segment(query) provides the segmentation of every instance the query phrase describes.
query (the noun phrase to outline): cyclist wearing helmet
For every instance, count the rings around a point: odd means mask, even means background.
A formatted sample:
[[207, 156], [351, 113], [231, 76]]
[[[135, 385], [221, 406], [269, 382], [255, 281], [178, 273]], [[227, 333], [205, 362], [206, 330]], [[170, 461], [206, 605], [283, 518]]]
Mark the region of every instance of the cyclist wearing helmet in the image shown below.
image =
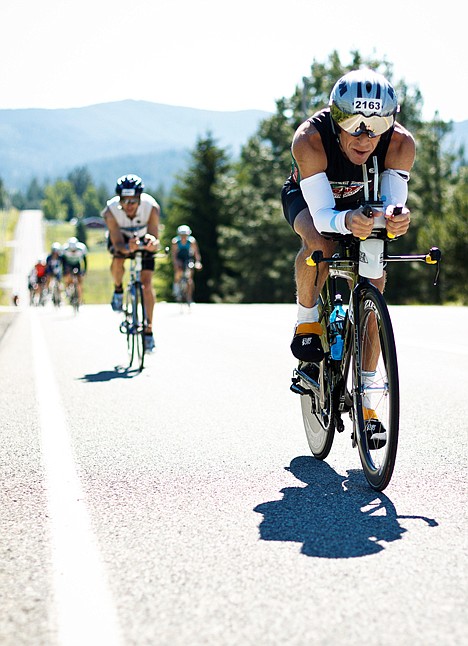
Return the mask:
[[[291, 348], [293, 355], [301, 361], [320, 362], [324, 355], [320, 339], [321, 326], [318, 322], [317, 300], [328, 274], [328, 265], [320, 263], [317, 277], [317, 269], [306, 265], [305, 259], [315, 250], [322, 250], [325, 256], [332, 256], [336, 244], [322, 235], [330, 232], [353, 235], [362, 238], [368, 237], [373, 227], [373, 218], [383, 214], [374, 210], [374, 216], [368, 219], [362, 212], [366, 183], [369, 197], [374, 195], [374, 182], [377, 183], [379, 197], [383, 200], [387, 231], [395, 237], [407, 233], [411, 214], [405, 206], [408, 192], [407, 184], [415, 156], [415, 144], [412, 135], [395, 120], [398, 106], [395, 90], [384, 76], [368, 69], [360, 69], [345, 74], [335, 85], [330, 96], [329, 107], [319, 111], [300, 125], [294, 136], [292, 144], [293, 165], [291, 174], [283, 186], [282, 197], [284, 215], [294, 230], [302, 238], [302, 247], [297, 256], [295, 270], [297, 292], [298, 316]], [[385, 277], [372, 281], [383, 293]], [[401, 215], [393, 215], [395, 204], [403, 207]]]
[[61, 251], [62, 253], [62, 247], [60, 243], [54, 242], [51, 247], [51, 251], [46, 260], [46, 286], [48, 290], [52, 277], [55, 277], [59, 281], [61, 280], [63, 267], [62, 260]]
[[[407, 184], [415, 156], [415, 143], [412, 135], [395, 120], [398, 106], [395, 90], [383, 76], [369, 69], [360, 69], [345, 74], [334, 86], [330, 96], [329, 107], [320, 111], [307, 120], [297, 129], [292, 142], [293, 169], [282, 190], [282, 200], [285, 217], [302, 240], [302, 247], [297, 256], [295, 269], [297, 290], [298, 316], [291, 347], [293, 355], [302, 362], [320, 362], [325, 355], [320, 340], [321, 326], [319, 322], [317, 301], [328, 272], [328, 265], [324, 263], [315, 268], [307, 266], [305, 259], [316, 250], [322, 250], [325, 256], [331, 256], [335, 250], [335, 243], [326, 237], [327, 233], [351, 234], [360, 238], [367, 238], [374, 227], [373, 218], [384, 215], [388, 233], [395, 237], [407, 233], [410, 221], [410, 212], [405, 206], [408, 193]], [[382, 211], [375, 209], [371, 218], [363, 214], [362, 205], [370, 196], [377, 197], [383, 202]], [[377, 347], [373, 365], [362, 366], [364, 384], [372, 384], [379, 354]], [[378, 419], [370, 398], [364, 402], [364, 419]], [[383, 293], [385, 282], [385, 272], [383, 278], [370, 280]], [[393, 214], [396, 205], [403, 207], [400, 214]]]
[[73, 273], [77, 273], [78, 281], [77, 288], [80, 305], [82, 303], [83, 285], [83, 278], [87, 269], [87, 256], [88, 250], [85, 244], [78, 241], [76, 237], [71, 237], [63, 247], [62, 252], [63, 275], [66, 288], [73, 282]]
[[148, 326], [145, 332], [145, 350], [150, 353], [154, 348], [154, 340], [152, 326], [155, 297], [152, 285], [152, 278], [154, 267], [154, 258], [152, 254], [159, 249], [159, 228], [160, 206], [152, 196], [143, 192], [144, 186], [142, 179], [138, 175], [129, 174], [118, 178], [116, 186], [116, 196], [109, 200], [102, 214], [109, 230], [108, 245], [109, 250], [113, 257], [111, 265], [111, 272], [114, 283], [114, 293], [111, 304], [114, 311], [121, 311], [123, 301], [123, 287], [124, 263], [126, 258], [143, 244], [146, 252], [142, 256], [142, 268], [141, 277], [143, 288], [144, 299], [148, 320]]
[[[46, 264], [45, 259], [39, 258], [28, 276], [28, 287], [30, 294], [30, 304], [33, 304], [34, 302], [44, 304], [43, 297], [43, 292], [46, 279]], [[35, 298], [36, 293], [37, 297]]]
[[[194, 268], [201, 269], [201, 257], [196, 239], [191, 235], [193, 230], [187, 225], [180, 225], [177, 230], [177, 234], [172, 240], [172, 256], [174, 272], [174, 285], [173, 287], [174, 295], [177, 299], [179, 295], [179, 282], [190, 261], [194, 261]], [[189, 268], [188, 285], [188, 303], [192, 302], [193, 286], [193, 269]]]

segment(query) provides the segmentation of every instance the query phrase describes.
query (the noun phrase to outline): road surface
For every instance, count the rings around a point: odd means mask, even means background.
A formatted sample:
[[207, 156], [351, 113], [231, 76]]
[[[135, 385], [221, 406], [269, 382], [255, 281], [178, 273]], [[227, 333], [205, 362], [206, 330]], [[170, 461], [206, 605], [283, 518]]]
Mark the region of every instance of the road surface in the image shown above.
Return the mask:
[[226, 646], [393, 645], [459, 645], [466, 640], [467, 564], [466, 555], [467, 341], [452, 343], [468, 325], [468, 308], [391, 307], [398, 347], [402, 395], [401, 438], [395, 474], [388, 489], [380, 495], [368, 488], [347, 431], [337, 437], [327, 462], [312, 459], [302, 426], [299, 397], [288, 390], [294, 362], [288, 348], [296, 311], [293, 305], [196, 305], [190, 315], [173, 304], [159, 303], [156, 309], [156, 350], [142, 374], [125, 371], [125, 339], [118, 331], [118, 317], [109, 306], [85, 306], [76, 317], [69, 308], [21, 308], [0, 344], [1, 485], [0, 490], [0, 642], [3, 646], [108, 645]]

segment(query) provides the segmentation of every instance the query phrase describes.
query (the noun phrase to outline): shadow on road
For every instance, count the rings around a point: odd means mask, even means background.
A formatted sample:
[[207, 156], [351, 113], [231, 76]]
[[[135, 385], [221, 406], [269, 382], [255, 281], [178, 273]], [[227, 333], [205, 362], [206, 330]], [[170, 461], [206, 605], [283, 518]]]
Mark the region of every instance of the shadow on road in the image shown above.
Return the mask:
[[364, 476], [360, 470], [350, 470], [347, 476], [340, 475], [326, 463], [309, 456], [301, 456], [293, 459], [287, 470], [308, 486], [282, 489], [283, 499], [263, 503], [255, 507], [254, 511], [265, 516], [259, 526], [261, 539], [267, 541], [289, 541], [302, 543], [301, 551], [304, 555], [326, 558], [353, 558], [377, 553], [386, 548], [383, 544], [398, 540], [407, 530], [398, 523], [399, 517], [423, 520], [431, 527], [439, 525], [436, 521], [422, 516], [398, 516], [395, 507], [388, 497], [369, 488]]
[[130, 379], [135, 377], [142, 373], [137, 369], [130, 369], [127, 367], [116, 366], [114, 370], [106, 370], [95, 373], [86, 374], [82, 377], [77, 379], [89, 383], [99, 382], [103, 382], [110, 381], [114, 379]]

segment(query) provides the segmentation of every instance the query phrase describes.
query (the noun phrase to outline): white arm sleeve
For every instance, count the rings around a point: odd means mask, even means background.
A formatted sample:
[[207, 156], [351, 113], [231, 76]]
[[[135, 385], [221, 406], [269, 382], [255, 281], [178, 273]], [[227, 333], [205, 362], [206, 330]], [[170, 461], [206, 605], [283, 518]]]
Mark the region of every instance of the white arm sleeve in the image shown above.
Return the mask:
[[408, 196], [408, 183], [410, 176], [409, 172], [401, 170], [387, 169], [382, 173], [381, 178], [380, 194], [385, 208], [390, 204], [395, 205], [400, 204], [404, 207]]
[[301, 180], [300, 185], [301, 190], [308, 207], [314, 223], [315, 227], [319, 233], [324, 232], [330, 232], [339, 233], [345, 235], [351, 233], [345, 226], [345, 217], [348, 210], [344, 211], [339, 211], [335, 209], [335, 201], [331, 187], [325, 172], [322, 172]]

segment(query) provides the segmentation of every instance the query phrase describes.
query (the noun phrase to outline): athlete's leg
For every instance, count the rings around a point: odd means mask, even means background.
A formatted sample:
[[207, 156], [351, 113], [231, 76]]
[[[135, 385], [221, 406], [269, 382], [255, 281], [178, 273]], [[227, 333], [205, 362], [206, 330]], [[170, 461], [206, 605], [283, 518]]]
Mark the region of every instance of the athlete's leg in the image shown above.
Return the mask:
[[143, 288], [143, 295], [146, 312], [148, 323], [146, 332], [152, 332], [153, 313], [155, 302], [155, 294], [153, 289], [152, 282], [153, 270], [143, 269], [141, 273], [141, 280]]
[[115, 288], [122, 289], [123, 276], [125, 271], [124, 264], [125, 258], [121, 258], [113, 256], [110, 269], [114, 284]]
[[317, 300], [328, 274], [328, 263], [321, 263], [316, 267], [311, 267], [306, 264], [306, 258], [311, 255], [314, 251], [321, 250], [326, 257], [332, 255], [335, 249], [335, 243], [325, 238], [317, 232], [308, 209], [303, 209], [296, 217], [294, 223], [294, 230], [301, 238], [302, 242], [302, 246], [296, 257], [295, 268], [295, 273], [298, 303], [306, 308], [311, 308], [316, 304]]

